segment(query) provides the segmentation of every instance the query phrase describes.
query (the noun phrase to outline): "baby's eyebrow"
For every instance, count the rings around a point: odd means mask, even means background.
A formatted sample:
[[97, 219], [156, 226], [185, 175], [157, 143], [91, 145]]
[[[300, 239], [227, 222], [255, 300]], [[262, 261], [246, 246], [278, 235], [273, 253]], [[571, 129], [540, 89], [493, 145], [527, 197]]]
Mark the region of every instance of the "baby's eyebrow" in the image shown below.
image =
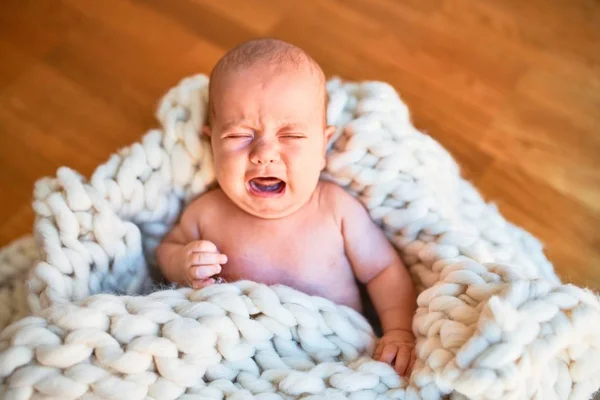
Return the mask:
[[297, 129], [301, 130], [306, 128], [306, 125], [301, 123], [284, 123], [280, 128], [280, 130], [293, 130]]
[[[223, 124], [221, 130], [225, 131], [237, 128], [252, 129], [256, 129], [252, 125], [244, 121], [228, 121]], [[293, 130], [306, 130], [306, 125], [300, 122], [281, 122], [277, 129], [278, 131]]]
[[226, 122], [222, 127], [221, 129], [223, 130], [227, 130], [235, 128], [250, 128], [250, 126], [246, 124], [242, 121], [229, 121], [231, 122]]

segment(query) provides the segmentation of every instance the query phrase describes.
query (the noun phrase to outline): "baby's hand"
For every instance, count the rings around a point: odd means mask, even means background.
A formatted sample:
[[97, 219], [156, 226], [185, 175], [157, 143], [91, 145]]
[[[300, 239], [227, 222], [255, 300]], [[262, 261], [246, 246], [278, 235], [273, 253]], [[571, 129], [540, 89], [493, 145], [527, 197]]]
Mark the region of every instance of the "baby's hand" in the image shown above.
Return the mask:
[[214, 283], [215, 279], [210, 277], [221, 273], [221, 266], [218, 264], [225, 264], [227, 261], [227, 256], [218, 252], [216, 245], [210, 241], [200, 240], [188, 243], [183, 249], [183, 266], [185, 269], [185, 278], [188, 285], [195, 289], [199, 289]]
[[415, 361], [415, 339], [413, 333], [409, 330], [396, 329], [386, 332], [380, 340], [373, 356], [375, 360], [381, 361], [392, 365], [398, 374], [402, 376], [409, 376]]

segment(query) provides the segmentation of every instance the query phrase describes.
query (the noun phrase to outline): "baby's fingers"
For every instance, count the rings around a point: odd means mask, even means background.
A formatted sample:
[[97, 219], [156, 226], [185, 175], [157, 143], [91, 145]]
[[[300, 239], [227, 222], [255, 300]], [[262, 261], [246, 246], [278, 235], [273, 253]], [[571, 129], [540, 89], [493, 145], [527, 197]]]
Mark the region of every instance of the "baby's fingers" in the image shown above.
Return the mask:
[[197, 280], [193, 281], [193, 286], [192, 284], [193, 289], [200, 289], [211, 285], [215, 283], [215, 279], [211, 278], [207, 278], [209, 279], [199, 280]]
[[412, 349], [407, 347], [399, 347], [396, 356], [395, 364], [394, 368], [397, 373], [402, 376], [406, 376], [410, 371], [411, 357]]
[[414, 367], [416, 360], [416, 353], [414, 349], [411, 352], [410, 360], [408, 368], [407, 375], [410, 375]]
[[381, 354], [384, 346], [382, 342], [380, 341], [377, 346], [373, 354], [372, 358], [376, 360], [379, 360]]
[[197, 266], [205, 266], [215, 264], [225, 264], [227, 261], [227, 256], [223, 254], [210, 252], [201, 252], [195, 253], [190, 254], [190, 264]]
[[187, 248], [190, 253], [195, 252], [205, 252], [218, 253], [218, 250], [215, 244], [209, 241], [203, 240], [195, 240], [197, 241], [190, 242], [187, 246]]
[[378, 360], [391, 365], [393, 361], [396, 356], [398, 350], [397, 346], [390, 344], [386, 344], [383, 348], [380, 357], [378, 357]]
[[211, 265], [206, 265], [190, 268], [191, 278], [192, 281], [199, 280], [203, 280], [208, 278], [221, 272], [221, 266], [217, 264]]

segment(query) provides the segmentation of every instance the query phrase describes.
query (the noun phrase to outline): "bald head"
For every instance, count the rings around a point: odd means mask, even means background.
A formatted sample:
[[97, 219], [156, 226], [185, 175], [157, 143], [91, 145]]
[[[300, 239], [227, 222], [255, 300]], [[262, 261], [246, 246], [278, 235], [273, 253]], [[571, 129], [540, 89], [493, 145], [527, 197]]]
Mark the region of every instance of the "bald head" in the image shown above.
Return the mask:
[[211, 72], [209, 84], [209, 121], [215, 117], [214, 103], [210, 99], [217, 95], [220, 82], [230, 74], [245, 69], [265, 67], [266, 68], [278, 68], [288, 70], [296, 70], [300, 73], [307, 73], [313, 76], [322, 88], [321, 98], [315, 101], [322, 101], [326, 106], [326, 99], [325, 76], [321, 68], [315, 60], [303, 50], [296, 46], [278, 39], [263, 38], [249, 41], [241, 44], [226, 53], [217, 63]]

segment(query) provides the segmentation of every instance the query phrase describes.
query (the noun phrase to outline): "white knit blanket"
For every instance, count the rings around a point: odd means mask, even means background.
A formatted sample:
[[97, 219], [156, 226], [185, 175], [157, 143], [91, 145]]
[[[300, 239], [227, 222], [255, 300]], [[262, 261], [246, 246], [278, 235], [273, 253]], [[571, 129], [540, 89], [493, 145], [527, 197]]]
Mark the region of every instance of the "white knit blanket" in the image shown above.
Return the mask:
[[117, 152], [88, 179], [65, 167], [59, 169], [55, 178], [44, 178], [35, 185], [35, 239], [25, 237], [0, 251], [0, 325], [5, 328], [0, 334], [0, 397], [6, 399], [52, 398], [119, 399], [286, 399], [291, 398], [436, 399], [447, 395], [477, 399], [588, 399], [600, 386], [600, 299], [592, 292], [559, 282], [536, 239], [504, 220], [494, 207], [485, 203], [475, 189], [461, 178], [455, 161], [437, 142], [413, 128], [407, 108], [390, 85], [378, 82], [351, 83], [330, 79], [328, 120], [338, 127], [331, 144], [324, 178], [337, 182], [362, 201], [402, 255], [420, 294], [414, 322], [418, 359], [409, 381], [399, 378], [391, 367], [369, 358], [377, 339], [365, 319], [349, 308], [278, 285], [271, 287], [248, 281], [216, 285], [200, 290], [156, 290], [151, 278], [157, 272], [153, 252], [186, 203], [215, 184], [210, 144], [198, 134], [206, 115], [208, 79], [204, 75], [186, 78], [163, 98], [157, 112], [162, 128], [150, 131], [139, 142]]

